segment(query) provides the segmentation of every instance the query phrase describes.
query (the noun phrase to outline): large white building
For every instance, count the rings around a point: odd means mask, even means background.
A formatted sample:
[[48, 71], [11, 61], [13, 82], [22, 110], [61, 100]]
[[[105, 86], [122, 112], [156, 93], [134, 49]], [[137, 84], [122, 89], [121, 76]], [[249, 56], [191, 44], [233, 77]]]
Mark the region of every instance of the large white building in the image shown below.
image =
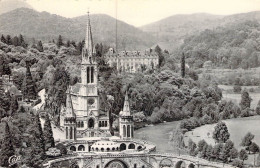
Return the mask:
[[134, 73], [142, 70], [142, 66], [145, 66], [145, 68], [149, 68], [152, 69], [157, 67], [159, 63], [159, 58], [158, 54], [153, 50], [155, 49], [148, 49], [144, 51], [122, 51], [117, 53], [113, 48], [110, 48], [108, 52], [106, 53], [105, 57], [108, 63], [111, 67], [113, 66], [117, 67], [117, 70], [120, 71], [124, 71], [132, 73]]

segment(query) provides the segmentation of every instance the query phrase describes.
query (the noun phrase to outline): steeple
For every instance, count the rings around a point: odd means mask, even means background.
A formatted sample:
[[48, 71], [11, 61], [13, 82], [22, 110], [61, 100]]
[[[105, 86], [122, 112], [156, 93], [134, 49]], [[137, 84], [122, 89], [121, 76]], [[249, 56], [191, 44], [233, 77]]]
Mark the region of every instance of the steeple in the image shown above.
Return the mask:
[[82, 64], [92, 64], [93, 62], [93, 53], [94, 51], [93, 46], [93, 42], [91, 29], [89, 13], [88, 11], [87, 18], [87, 25], [86, 30], [85, 43], [82, 53]]
[[71, 94], [70, 90], [71, 92], [71, 87], [69, 86], [67, 95], [66, 104], [66, 117], [76, 117], [76, 116], [74, 112], [72, 101], [71, 96]]
[[130, 116], [131, 114], [129, 105], [128, 92], [126, 92], [124, 103], [123, 111], [123, 115], [126, 116]]

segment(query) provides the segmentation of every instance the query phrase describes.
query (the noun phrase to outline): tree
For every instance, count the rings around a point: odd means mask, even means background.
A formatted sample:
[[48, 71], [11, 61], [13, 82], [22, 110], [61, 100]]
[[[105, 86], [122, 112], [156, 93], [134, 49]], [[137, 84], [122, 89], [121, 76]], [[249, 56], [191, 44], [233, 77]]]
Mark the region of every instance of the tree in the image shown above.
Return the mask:
[[197, 146], [195, 142], [193, 142], [190, 138], [188, 144], [189, 154], [192, 156], [196, 156], [196, 150]]
[[66, 47], [70, 47], [71, 43], [69, 39], [66, 44]]
[[162, 50], [158, 45], [155, 47], [155, 51], [158, 55], [159, 59], [159, 67], [162, 67], [164, 65], [165, 61], [164, 54], [163, 56]]
[[59, 48], [64, 45], [63, 40], [61, 35], [59, 35], [57, 43], [57, 47]]
[[252, 143], [253, 138], [254, 140], [254, 135], [252, 133], [248, 132], [244, 137], [242, 140], [241, 145], [242, 146], [249, 147]]
[[241, 100], [240, 104], [241, 110], [243, 110], [247, 108], [250, 108], [251, 101], [252, 101], [251, 97], [250, 97], [248, 92], [245, 90], [244, 89], [241, 95]]
[[43, 133], [44, 137], [45, 145], [45, 149], [48, 150], [48, 148], [56, 146], [55, 145], [53, 135], [53, 133], [50, 120], [49, 117], [49, 116], [47, 113], [45, 120]]
[[184, 53], [182, 53], [181, 62], [181, 75], [183, 79], [185, 76], [185, 57]]
[[5, 35], [1, 35], [1, 42], [6, 43], [6, 40], [4, 36]]
[[218, 143], [224, 143], [229, 139], [230, 135], [230, 132], [229, 134], [228, 129], [225, 123], [221, 121], [214, 127], [213, 138]]
[[223, 162], [226, 163], [228, 162], [228, 158], [230, 158], [230, 153], [233, 148], [234, 148], [234, 144], [231, 140], [227, 140], [227, 141], [224, 146], [222, 150], [221, 157]]
[[33, 122], [28, 129], [29, 129], [29, 133], [31, 134], [30, 144], [30, 148], [25, 149], [29, 151], [25, 152], [30, 154], [27, 159], [27, 162], [29, 162], [29, 165], [33, 167], [40, 167], [41, 163], [45, 157], [45, 145], [43, 133], [40, 120], [39, 117], [38, 113], [36, 116], [34, 116]]
[[59, 149], [62, 155], [66, 155], [67, 153], [67, 149], [65, 145], [64, 147], [64, 145], [60, 143], [56, 145], [56, 148]]
[[6, 44], [11, 45], [12, 45], [12, 42], [11, 37], [12, 36], [8, 35], [6, 37]]
[[259, 146], [254, 142], [252, 142], [249, 147], [249, 151], [253, 153], [254, 154], [258, 152], [259, 152]]
[[237, 149], [233, 147], [230, 151], [229, 156], [230, 154], [230, 162], [232, 159], [236, 159], [238, 157], [238, 153]]
[[243, 161], [248, 159], [248, 155], [245, 149], [241, 149], [241, 151], [239, 153], [239, 157], [243, 162], [245, 162]]
[[15, 36], [14, 38], [13, 36], [12, 43], [14, 46], [18, 46], [19, 44], [19, 40], [17, 36]]
[[10, 114], [9, 112], [10, 116], [14, 116], [14, 114], [16, 114], [19, 107], [18, 104], [17, 100], [15, 96], [13, 96], [11, 97], [10, 108]]
[[257, 106], [255, 110], [256, 114], [260, 115], [260, 101], [259, 99]]
[[43, 46], [41, 41], [39, 41], [37, 45], [37, 49], [39, 52], [43, 52], [44, 50], [43, 51]]
[[12, 138], [9, 127], [8, 123], [6, 122], [5, 130], [4, 135], [4, 139], [2, 141], [0, 153], [0, 165], [4, 167], [9, 167], [8, 159], [15, 154], [15, 152], [12, 142]]
[[27, 62], [26, 69], [26, 75], [23, 82], [23, 88], [22, 90], [25, 98], [29, 99], [27, 100], [34, 99], [32, 100], [36, 99], [37, 96], [36, 89], [35, 81], [33, 80], [30, 70], [30, 68]]

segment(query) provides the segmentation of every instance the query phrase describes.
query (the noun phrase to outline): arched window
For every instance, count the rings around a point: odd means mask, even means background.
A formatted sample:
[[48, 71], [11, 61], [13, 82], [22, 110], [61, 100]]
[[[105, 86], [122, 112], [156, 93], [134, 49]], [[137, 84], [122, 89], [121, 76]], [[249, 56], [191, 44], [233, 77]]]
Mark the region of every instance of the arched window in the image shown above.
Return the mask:
[[137, 164], [134, 164], [134, 168], [137, 168]]
[[138, 146], [138, 148], [136, 149], [141, 150], [142, 148], [142, 146]]
[[99, 121], [99, 127], [102, 127], [102, 123], [103, 122]]
[[113, 147], [112, 150], [113, 151], [116, 149]]
[[126, 144], [122, 143], [121, 145], [120, 143], [120, 149], [121, 151], [126, 150]]
[[76, 147], [75, 146], [71, 146], [70, 149], [72, 151], [76, 151]]
[[104, 152], [104, 148], [101, 148], [101, 151]]
[[127, 126], [123, 125], [123, 137], [126, 137], [126, 127]]
[[79, 145], [78, 147], [78, 151], [85, 151], [85, 147], [83, 145]]
[[66, 127], [66, 139], [70, 138], [68, 136], [68, 127]]
[[134, 127], [132, 125], [131, 130], [131, 136], [133, 139], [134, 135]]
[[97, 151], [100, 149], [96, 148], [96, 152]]
[[102, 121], [102, 127], [104, 127], [104, 121]]
[[129, 143], [128, 149], [135, 149], [135, 146], [132, 142], [130, 145]]
[[91, 68], [87, 67], [87, 83], [90, 83], [90, 69]]
[[127, 125], [127, 137], [130, 137], [130, 125]]
[[82, 120], [81, 122], [81, 126], [83, 129], [84, 125], [84, 122]]
[[107, 121], [105, 121], [105, 127], [107, 127]]
[[107, 151], [110, 151], [110, 148], [107, 148]]
[[94, 67], [91, 67], [91, 83], [94, 83]]
[[70, 139], [73, 139], [73, 130], [71, 126], [70, 129]]

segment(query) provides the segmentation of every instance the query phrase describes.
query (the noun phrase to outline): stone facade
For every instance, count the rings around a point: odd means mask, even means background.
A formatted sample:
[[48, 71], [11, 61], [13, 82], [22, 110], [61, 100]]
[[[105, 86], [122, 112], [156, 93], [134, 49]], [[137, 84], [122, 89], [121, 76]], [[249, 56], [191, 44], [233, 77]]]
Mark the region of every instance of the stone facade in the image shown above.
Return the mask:
[[148, 49], [144, 51], [123, 51], [116, 53], [113, 48], [110, 48], [108, 52], [106, 53], [105, 57], [107, 61], [107, 62], [111, 67], [115, 66], [116, 67], [118, 71], [124, 71], [128, 72], [133, 73], [140, 71], [142, 71], [142, 69], [152, 69], [157, 67], [159, 63], [159, 57], [157, 53], [152, 49]]

